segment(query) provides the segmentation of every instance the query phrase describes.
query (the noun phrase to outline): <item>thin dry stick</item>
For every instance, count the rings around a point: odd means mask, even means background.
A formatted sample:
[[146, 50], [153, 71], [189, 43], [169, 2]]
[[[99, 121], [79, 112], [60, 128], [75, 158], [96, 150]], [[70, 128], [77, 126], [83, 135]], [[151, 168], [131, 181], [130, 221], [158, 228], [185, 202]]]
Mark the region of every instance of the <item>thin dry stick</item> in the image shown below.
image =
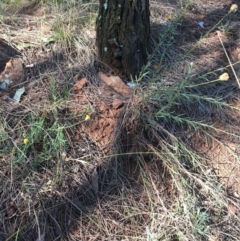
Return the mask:
[[232, 64], [225, 48], [221, 39], [219, 31], [217, 31], [217, 34], [219, 39], [224, 51], [230, 65], [234, 75], [240, 89], [240, 84], [237, 76]]

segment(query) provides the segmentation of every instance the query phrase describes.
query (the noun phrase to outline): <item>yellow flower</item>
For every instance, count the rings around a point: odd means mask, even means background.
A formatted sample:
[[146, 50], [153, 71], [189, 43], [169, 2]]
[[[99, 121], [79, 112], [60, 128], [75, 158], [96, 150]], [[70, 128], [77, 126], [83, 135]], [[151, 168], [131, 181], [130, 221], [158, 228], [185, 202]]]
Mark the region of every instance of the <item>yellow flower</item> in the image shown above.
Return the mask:
[[238, 5], [236, 4], [232, 4], [232, 5], [229, 12], [231, 12], [236, 13], [238, 9]]
[[23, 142], [25, 145], [29, 142], [28, 138], [25, 138], [24, 137]]
[[87, 114], [85, 118], [85, 121], [91, 120], [89, 119], [91, 118], [89, 114]]
[[229, 78], [229, 74], [225, 72], [225, 74], [224, 72], [221, 76], [220, 74], [219, 80], [223, 81], [227, 81]]

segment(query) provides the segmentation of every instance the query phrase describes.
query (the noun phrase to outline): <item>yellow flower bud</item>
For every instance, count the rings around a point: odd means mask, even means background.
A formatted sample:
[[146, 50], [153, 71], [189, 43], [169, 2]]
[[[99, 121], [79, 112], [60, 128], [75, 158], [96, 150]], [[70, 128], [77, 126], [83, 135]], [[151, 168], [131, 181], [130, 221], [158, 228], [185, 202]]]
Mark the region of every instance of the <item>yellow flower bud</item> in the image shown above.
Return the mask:
[[85, 121], [91, 120], [89, 119], [91, 118], [89, 114], [87, 114], [85, 118]]
[[224, 72], [221, 76], [220, 74], [219, 80], [223, 81], [227, 81], [229, 78], [229, 74], [225, 72], [225, 74]]
[[25, 145], [29, 142], [28, 138], [25, 138], [24, 137], [23, 142]]
[[236, 4], [232, 4], [231, 9], [230, 7], [230, 12], [236, 13], [238, 9], [238, 5]]

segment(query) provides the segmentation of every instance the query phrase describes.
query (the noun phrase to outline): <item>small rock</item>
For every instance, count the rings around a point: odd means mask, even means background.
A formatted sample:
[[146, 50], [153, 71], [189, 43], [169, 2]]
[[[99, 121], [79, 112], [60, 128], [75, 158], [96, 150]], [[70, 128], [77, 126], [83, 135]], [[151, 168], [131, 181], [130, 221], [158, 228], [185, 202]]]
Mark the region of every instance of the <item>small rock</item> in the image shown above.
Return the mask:
[[8, 80], [12, 81], [12, 85], [16, 85], [20, 83], [22, 80], [24, 76], [24, 71], [21, 60], [20, 59], [14, 58], [12, 58], [6, 63], [4, 71], [1, 73], [0, 74], [0, 79], [4, 79], [6, 75], [7, 77], [8, 75]]
[[88, 84], [86, 83], [88, 82], [86, 78], [82, 78], [81, 80], [77, 81], [77, 82], [74, 86], [74, 90], [77, 91], [83, 90], [81, 89]]

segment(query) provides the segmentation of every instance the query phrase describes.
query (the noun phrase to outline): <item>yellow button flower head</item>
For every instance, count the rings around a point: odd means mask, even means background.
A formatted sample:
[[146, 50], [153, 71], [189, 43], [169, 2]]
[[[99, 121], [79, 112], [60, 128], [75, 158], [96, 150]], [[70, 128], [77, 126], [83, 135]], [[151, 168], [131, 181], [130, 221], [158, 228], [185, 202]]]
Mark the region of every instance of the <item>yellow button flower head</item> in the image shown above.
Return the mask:
[[238, 9], [238, 5], [236, 4], [232, 4], [232, 6], [230, 8], [230, 12], [236, 13]]
[[29, 142], [28, 138], [25, 138], [24, 137], [23, 142], [25, 145]]
[[224, 72], [221, 76], [220, 74], [219, 80], [223, 81], [227, 81], [229, 78], [229, 74], [225, 72], [225, 74]]
[[91, 118], [89, 114], [87, 114], [85, 118], [85, 121], [91, 120], [89, 119]]

